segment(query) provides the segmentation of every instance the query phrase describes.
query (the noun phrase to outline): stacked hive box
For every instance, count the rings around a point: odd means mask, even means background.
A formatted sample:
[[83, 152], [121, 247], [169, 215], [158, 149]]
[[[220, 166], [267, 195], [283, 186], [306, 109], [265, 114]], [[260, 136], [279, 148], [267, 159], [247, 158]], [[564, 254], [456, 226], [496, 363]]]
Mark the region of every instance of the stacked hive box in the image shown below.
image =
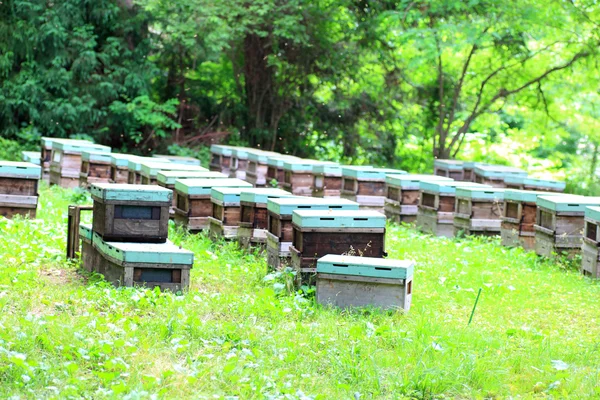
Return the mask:
[[47, 137], [41, 137], [41, 164], [43, 172], [43, 179], [49, 180], [50, 165], [52, 160], [52, 151], [53, 143], [59, 141], [68, 142], [83, 143], [87, 143], [91, 144], [92, 142], [86, 140], [68, 139], [53, 138]]
[[22, 151], [22, 161], [31, 163], [36, 165], [41, 166], [41, 154], [40, 152], [28, 151]]
[[412, 284], [414, 265], [414, 261], [397, 260], [350, 256], [328, 255], [319, 259], [317, 263], [316, 296], [317, 302], [324, 305], [331, 305], [342, 308], [372, 306], [387, 309], [402, 309], [406, 311], [410, 309], [412, 294]]
[[[175, 191], [175, 182], [179, 179], [224, 179], [228, 177], [224, 174], [219, 172], [207, 171], [185, 171], [178, 170], [174, 171], [161, 171], [157, 173], [157, 184], [160, 186]], [[171, 215], [174, 215], [174, 210], [176, 206], [176, 196], [173, 196], [173, 201], [171, 209]]]
[[457, 187], [487, 187], [489, 186], [468, 182], [421, 182], [420, 185], [421, 192], [418, 209], [417, 220], [416, 224], [419, 230], [426, 233], [430, 233], [437, 236], [454, 237], [454, 231], [455, 192]]
[[295, 195], [302, 196], [311, 196], [313, 190], [312, 188], [314, 179], [313, 176], [313, 167], [316, 165], [335, 165], [335, 163], [301, 159], [301, 160], [288, 159], [283, 162], [284, 178], [283, 189]]
[[297, 157], [285, 155], [278, 155], [276, 156], [268, 156], [267, 161], [267, 186], [276, 186], [280, 188], [284, 188], [285, 178], [284, 163], [290, 160], [294, 160], [298, 161], [301, 160]]
[[212, 214], [211, 192], [213, 188], [229, 187], [232, 188], [252, 188], [252, 185], [239, 179], [220, 179], [180, 179], [175, 181], [175, 222], [193, 232], [208, 229], [209, 225], [208, 219]]
[[507, 188], [514, 189], [533, 191], [562, 192], [564, 191], [566, 184], [563, 182], [530, 178], [526, 176], [505, 176], [504, 182]]
[[268, 167], [268, 158], [271, 156], [280, 156], [280, 154], [272, 152], [253, 150], [255, 151], [248, 151], [248, 165], [246, 175], [246, 181], [259, 188], [264, 187], [268, 185], [267, 177]]
[[582, 265], [581, 270], [583, 274], [592, 278], [596, 279], [600, 278], [600, 254], [599, 250], [600, 240], [600, 231], [599, 227], [600, 223], [600, 207], [587, 207], [585, 210], [585, 227], [582, 248]]
[[475, 182], [475, 176], [474, 169], [478, 166], [483, 166], [487, 165], [487, 164], [479, 162], [466, 161], [464, 162], [463, 163], [463, 179], [461, 180], [468, 182]]
[[134, 286], [159, 287], [163, 290], [180, 291], [188, 288], [190, 272], [193, 264], [193, 253], [179, 248], [167, 241], [168, 231], [168, 212], [172, 197], [172, 191], [159, 187], [122, 184], [93, 184], [90, 190], [94, 201], [91, 243], [97, 253], [93, 255], [87, 254], [84, 246], [82, 260], [93, 260], [94, 265], [91, 269], [105, 276], [106, 280], [118, 286]]
[[454, 222], [455, 234], [462, 232], [467, 235], [487, 235], [492, 236], [501, 234], [501, 219], [503, 215], [504, 193], [505, 189], [499, 188], [495, 188], [457, 187], [455, 194], [455, 207]]
[[94, 268], [98, 261], [97, 258], [98, 254], [96, 250], [92, 244], [92, 238], [93, 232], [92, 225], [80, 223], [79, 228], [79, 237], [82, 243], [81, 250], [81, 262], [83, 269], [89, 272], [93, 272]]
[[474, 168], [475, 182], [488, 185], [499, 188], [505, 188], [506, 186], [504, 179], [510, 177], [520, 177], [524, 178], [528, 173], [518, 168], [492, 165], [479, 165]]
[[110, 153], [111, 151], [110, 147], [83, 142], [67, 141], [53, 141], [50, 169], [50, 184], [68, 188], [74, 188], [79, 186], [79, 179], [82, 166], [82, 153], [86, 151]]
[[129, 160], [127, 164], [128, 172], [128, 184], [141, 184], [142, 182], [141, 168], [143, 163], [171, 163], [168, 160], [151, 157], [137, 157]]
[[157, 159], [166, 160], [171, 163], [176, 164], [188, 166], [201, 166], [201, 161], [193, 157], [184, 156], [168, 155], [155, 154], [151, 158]]
[[142, 162], [140, 171], [141, 177], [141, 184], [148, 185], [153, 185], [157, 183], [157, 176], [160, 171], [165, 171], [208, 172], [207, 169], [200, 166], [195, 165], [183, 164], [179, 164], [171, 162]]
[[210, 236], [214, 239], [222, 238], [227, 239], [237, 239], [241, 216], [240, 197], [241, 191], [245, 188], [231, 188], [222, 187], [211, 189], [212, 216], [208, 217], [209, 230]]
[[436, 175], [451, 178], [458, 181], [464, 181], [464, 162], [457, 160], [438, 159], [434, 161], [434, 175]]
[[358, 210], [359, 206], [358, 203], [342, 199], [336, 199], [332, 198], [326, 199], [299, 197], [290, 198], [268, 199], [267, 207], [268, 215], [267, 249], [268, 265], [273, 268], [278, 268], [282, 262], [289, 263], [290, 249], [293, 238], [292, 214], [294, 210]]
[[312, 195], [313, 197], [328, 198], [328, 197], [339, 198], [342, 192], [342, 170], [343, 166], [334, 164], [315, 164], [313, 167], [313, 188]]
[[231, 159], [233, 147], [224, 145], [211, 145], [210, 152], [211, 150], [211, 159], [209, 167], [210, 171], [220, 172], [224, 174], [229, 176], [230, 172], [231, 163]]
[[230, 170], [229, 174], [230, 178], [235, 178], [243, 180], [247, 179], [246, 178], [246, 173], [248, 165], [248, 148], [237, 147], [232, 149], [232, 153]]
[[11, 218], [15, 215], [27, 216], [35, 219], [38, 200], [38, 183], [41, 177], [42, 170], [40, 166], [26, 162], [20, 162], [0, 161], [0, 216]]
[[128, 167], [129, 161], [134, 160], [139, 158], [139, 156], [132, 155], [128, 154], [123, 154], [111, 153], [111, 164], [110, 183], [128, 183], [129, 173], [129, 169]]
[[563, 253], [569, 256], [580, 254], [585, 223], [584, 219], [586, 206], [600, 206], [600, 197], [590, 197], [567, 195], [559, 195], [549, 196], [543, 195], [536, 198], [537, 209], [535, 231], [535, 248], [537, 255], [550, 256]]
[[95, 183], [109, 183], [111, 171], [111, 153], [92, 151], [82, 151], [82, 159], [81, 170], [79, 176], [79, 186], [84, 189], [88, 189], [90, 184]]
[[367, 167], [344, 167], [342, 170], [343, 178], [342, 197], [349, 200], [358, 202], [362, 209], [372, 209], [376, 211], [384, 212], [386, 193], [385, 189], [386, 185], [386, 176], [392, 174], [397, 175], [406, 174], [406, 172], [401, 170], [387, 169]]
[[454, 181], [450, 178], [433, 175], [426, 175], [406, 174], [404, 175], [388, 175], [386, 178], [386, 192], [387, 196], [384, 209], [386, 217], [392, 221], [398, 223], [403, 222], [410, 223], [416, 221], [420, 194], [420, 182], [441, 182], [445, 181], [449, 182]]

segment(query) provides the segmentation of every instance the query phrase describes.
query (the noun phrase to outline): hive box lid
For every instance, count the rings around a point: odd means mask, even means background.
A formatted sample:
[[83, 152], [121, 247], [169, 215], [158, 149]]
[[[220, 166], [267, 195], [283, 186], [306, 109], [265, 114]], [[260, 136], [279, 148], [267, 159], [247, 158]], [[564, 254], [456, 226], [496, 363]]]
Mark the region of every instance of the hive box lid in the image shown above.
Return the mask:
[[150, 162], [146, 161], [141, 163], [141, 175], [148, 177], [153, 177], [157, 176], [158, 172], [163, 171], [196, 171], [205, 172], [209, 171], [205, 168], [197, 165], [192, 165], [180, 164], [172, 162]]
[[22, 151], [22, 159], [24, 162], [28, 162], [32, 163], [36, 165], [40, 165], [41, 163], [41, 152], [29, 151]]
[[331, 209], [340, 210], [359, 210], [359, 204], [349, 200], [337, 198], [325, 198], [291, 197], [289, 198], [269, 199], [267, 203], [267, 208], [268, 210], [280, 215], [292, 215], [293, 210], [298, 209], [327, 210]]
[[386, 175], [386, 182], [388, 185], [397, 186], [403, 188], [409, 188], [420, 189], [420, 182], [453, 182], [455, 179], [434, 175], [412, 174], [406, 174], [402, 175], [396, 174]]
[[488, 187], [489, 188], [473, 187], [460, 187], [460, 186], [456, 188], [455, 195], [456, 197], [476, 199], [480, 199], [493, 200], [497, 201], [504, 200], [504, 193], [506, 189], [502, 188]]
[[157, 182], [167, 185], [174, 185], [176, 180], [179, 179], [204, 178], [202, 179], [225, 179], [229, 177], [224, 174], [219, 172], [209, 171], [184, 171], [177, 169], [179, 170], [171, 171], [162, 170], [157, 173]]
[[89, 142], [62, 141], [55, 141], [52, 145], [53, 149], [62, 150], [60, 151], [76, 154], [80, 154], [84, 151], [95, 151], [100, 152], [111, 153], [111, 148], [107, 146], [96, 144]]
[[169, 241], [160, 244], [152, 243], [106, 242], [95, 232], [93, 234], [93, 243], [100, 253], [109, 256], [120, 263], [137, 263], [160, 264], [191, 265], [193, 264], [194, 255], [191, 251], [180, 248]]
[[536, 206], [542, 207], [559, 212], [577, 212], [584, 213], [587, 206], [600, 206], [600, 197], [593, 197], [569, 195], [562, 194], [554, 196], [548, 195], [537, 196]]
[[244, 202], [259, 204], [267, 204], [269, 199], [278, 198], [282, 198], [299, 197], [289, 192], [280, 189], [270, 188], [256, 188], [252, 189], [243, 189], [241, 193], [240, 200]]
[[83, 161], [94, 162], [99, 162], [110, 163], [111, 161], [111, 153], [94, 151], [82, 151], [81, 156], [82, 154], [82, 159]]
[[457, 171], [463, 170], [464, 166], [464, 162], [460, 160], [441, 159], [438, 159], [434, 160], [434, 166], [440, 168]]
[[232, 157], [239, 159], [246, 160], [248, 159], [248, 150], [252, 150], [251, 149], [243, 147], [235, 147], [232, 151]]
[[92, 197], [96, 198], [102, 201], [158, 202], [171, 202], [172, 198], [172, 190], [155, 185], [114, 184], [108, 183], [92, 183], [90, 190]]
[[595, 221], [600, 221], [600, 207], [596, 206], [590, 206], [585, 208], [585, 217], [589, 218]]
[[122, 167], [127, 167], [130, 160], [134, 160], [141, 157], [135, 155], [129, 154], [112, 153], [110, 154], [111, 158], [111, 163], [113, 166]]
[[248, 151], [248, 160], [254, 162], [261, 164], [267, 164], [268, 160], [269, 157], [274, 156], [281, 156], [281, 154], [274, 152], [259, 150], [255, 150], [253, 151]]
[[160, 159], [165, 159], [175, 164], [191, 166], [196, 166], [201, 167], [201, 161], [193, 157], [184, 156], [168, 155], [155, 154], [151, 158]]
[[177, 179], [175, 182], [175, 189], [182, 193], [190, 195], [210, 195], [213, 187], [228, 187], [249, 188], [254, 187], [249, 183], [239, 179], [231, 178], [222, 179], [216, 178], [217, 179], [192, 178], [190, 179]]
[[136, 157], [138, 158], [133, 158], [129, 160], [127, 164], [130, 171], [140, 172], [141, 170], [142, 164], [146, 162], [155, 163], [170, 163], [170, 161], [165, 159], [161, 159], [150, 157]]
[[429, 192], [433, 193], [454, 194], [457, 187], [492, 187], [489, 185], [485, 185], [472, 182], [452, 181], [422, 181], [420, 184], [420, 190]]
[[79, 228], [79, 233], [80, 237], [83, 237], [89, 240], [93, 239], [92, 238], [92, 225], [90, 224], [86, 224], [80, 223]]
[[210, 148], [211, 153], [226, 156], [231, 156], [234, 146], [222, 145], [213, 144]]
[[75, 139], [57, 138], [48, 137], [42, 137], [41, 140], [42, 146], [46, 148], [51, 148], [53, 144], [53, 143], [61, 141], [68, 142], [93, 143], [92, 144], [94, 143], [88, 140], [79, 139]]
[[287, 171], [300, 172], [312, 172], [315, 165], [325, 165], [323, 164], [332, 165], [336, 165], [336, 163], [329, 161], [323, 161], [307, 159], [286, 159], [283, 164], [283, 169]]
[[211, 199], [216, 200], [223, 203], [227, 203], [231, 205], [235, 204], [239, 206], [240, 200], [240, 196], [244, 188], [238, 187], [234, 188], [230, 187], [219, 187], [215, 188], [212, 188], [211, 193]]
[[524, 185], [540, 187], [544, 188], [560, 190], [564, 190], [567, 183], [553, 180], [548, 180], [533, 178], [525, 176], [514, 176], [510, 175], [505, 177], [505, 183], [507, 184]]
[[283, 168], [284, 164], [286, 160], [302, 160], [299, 158], [294, 156], [288, 155], [276, 155], [274, 156], [268, 156], [267, 159], [267, 165], [274, 167], [281, 168]]
[[41, 166], [28, 162], [0, 161], [0, 177], [5, 177], [27, 179], [39, 179], [41, 176]]
[[527, 177], [527, 172], [518, 168], [506, 166], [490, 165], [479, 165], [474, 168], [475, 174], [483, 177], [492, 178], [505, 178], [511, 176]]
[[361, 210], [303, 210], [295, 209], [292, 214], [292, 222], [300, 228], [370, 228], [374, 229], [381, 228], [385, 228], [386, 222], [386, 218], [384, 214], [375, 211]]
[[353, 256], [339, 255], [327, 255], [317, 260], [317, 273], [337, 274], [342, 275], [360, 276], [376, 278], [401, 279], [409, 279], [413, 277], [414, 265], [414, 261]]
[[473, 169], [478, 166], [483, 166], [488, 165], [487, 163], [471, 161], [467, 161], [463, 162], [463, 168], [466, 169]]
[[348, 165], [330, 164], [313, 164], [313, 174], [320, 175], [324, 175], [335, 176], [342, 177], [342, 168], [348, 167]]
[[342, 168], [342, 176], [347, 177], [355, 178], [358, 180], [364, 179], [381, 180], [385, 180], [387, 175], [400, 175], [407, 174], [407, 172], [402, 170], [381, 168], [365, 167], [361, 167], [351, 166]]
[[504, 200], [510, 200], [520, 202], [526, 202], [535, 203], [538, 196], [552, 196], [565, 195], [561, 193], [537, 191], [523, 190], [510, 189], [506, 189], [504, 195]]

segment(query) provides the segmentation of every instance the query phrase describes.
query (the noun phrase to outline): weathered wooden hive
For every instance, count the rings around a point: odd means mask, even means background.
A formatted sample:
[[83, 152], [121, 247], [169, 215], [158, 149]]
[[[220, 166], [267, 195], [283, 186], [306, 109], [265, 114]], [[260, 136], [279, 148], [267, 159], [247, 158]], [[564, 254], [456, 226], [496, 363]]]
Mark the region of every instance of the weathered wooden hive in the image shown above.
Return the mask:
[[84, 189], [88, 189], [90, 184], [95, 183], [109, 183], [111, 171], [111, 153], [92, 151], [82, 151], [82, 159], [81, 170], [79, 176], [79, 186]]
[[486, 236], [500, 235], [501, 231], [501, 219], [503, 215], [504, 197], [505, 188], [497, 188], [457, 187], [455, 194], [455, 206], [454, 223], [455, 235], [461, 231], [466, 235], [488, 235]]
[[293, 160], [298, 161], [302, 159], [293, 156], [285, 155], [276, 155], [274, 156], [268, 156], [267, 161], [267, 186], [274, 186], [275, 181], [278, 188], [283, 188], [285, 182], [285, 178], [284, 163], [288, 160]]
[[144, 185], [116, 184], [98, 183], [100, 184], [92, 184], [90, 191], [93, 199], [93, 229], [104, 241], [154, 242], [159, 243], [165, 242], [168, 236], [169, 208], [171, 204], [173, 195], [172, 191], [158, 186]]
[[581, 270], [583, 274], [594, 279], [600, 278], [600, 254], [599, 250], [600, 244], [600, 207], [591, 206], [593, 207], [586, 207], [584, 220], [585, 224], [584, 234], [582, 248], [582, 265]]
[[43, 179], [49, 180], [50, 165], [52, 160], [52, 147], [54, 142], [62, 141], [66, 142], [93, 143], [87, 140], [68, 139], [45, 137], [41, 137], [41, 163], [43, 174]]
[[600, 206], [600, 197], [589, 197], [569, 195], [550, 196], [542, 195], [536, 199], [537, 209], [535, 231], [535, 249], [537, 254], [550, 257], [554, 254], [565, 254], [571, 257], [581, 252], [583, 233], [585, 226], [585, 208], [591, 206]]
[[84, 270], [91, 272], [94, 270], [94, 266], [99, 262], [97, 258], [98, 254], [96, 250], [92, 244], [92, 238], [93, 232], [92, 225], [80, 223], [79, 228], [79, 236], [81, 240], [82, 244], [81, 249], [81, 265]]
[[507, 177], [527, 177], [527, 172], [515, 167], [492, 165], [479, 165], [474, 168], [475, 182], [490, 185], [494, 187], [503, 188], [507, 187], [504, 181]]
[[290, 249], [293, 237], [292, 214], [295, 209], [303, 210], [359, 210], [359, 204], [345, 199], [327, 198], [328, 199], [317, 198], [295, 197], [291, 198], [268, 199], [267, 205], [268, 215], [267, 249], [268, 265], [273, 268], [278, 268], [282, 262], [289, 263]]
[[341, 197], [343, 180], [342, 177], [342, 170], [343, 166], [335, 164], [315, 164], [313, 167], [313, 186], [312, 195], [313, 197], [328, 198], [330, 197], [337, 198]]
[[[183, 171], [179, 170], [171, 171], [166, 171], [162, 170], [157, 173], [157, 184], [160, 186], [175, 191], [175, 182], [179, 179], [226, 179], [228, 176], [220, 172], [208, 171]], [[176, 205], [176, 197], [174, 194], [172, 204], [171, 213], [173, 216]]]
[[511, 189], [515, 189], [533, 191], [558, 192], [563, 192], [566, 186], [565, 182], [556, 181], [552, 180], [547, 180], [532, 178], [525, 176], [506, 176], [504, 180], [506, 187]]
[[267, 176], [268, 168], [268, 157], [273, 156], [281, 156], [278, 153], [258, 150], [248, 150], [248, 165], [246, 173], [246, 181], [252, 184], [253, 186], [258, 188], [268, 186]]
[[342, 193], [342, 197], [349, 200], [358, 202], [362, 209], [371, 209], [383, 212], [384, 210], [386, 194], [386, 176], [392, 174], [397, 175], [406, 174], [406, 172], [401, 170], [366, 167], [351, 166], [342, 168], [343, 180]]
[[316, 165], [337, 165], [332, 162], [324, 161], [301, 159], [302, 160], [286, 159], [283, 165], [284, 175], [284, 180], [283, 189], [286, 190], [295, 195], [302, 196], [312, 196], [313, 177], [313, 167]]
[[141, 183], [145, 185], [152, 185], [157, 184], [157, 176], [159, 172], [164, 171], [187, 171], [204, 172], [208, 172], [208, 169], [197, 165], [179, 164], [171, 162], [142, 162], [140, 171], [141, 177]]
[[252, 185], [239, 179], [225, 178], [227, 179], [180, 179], [176, 180], [175, 185], [176, 206], [175, 207], [175, 222], [193, 232], [208, 229], [209, 225], [208, 219], [212, 214], [211, 192], [213, 188], [229, 187], [232, 188], [252, 188]]
[[222, 187], [211, 189], [212, 216], [208, 217], [209, 229], [210, 236], [214, 239], [224, 238], [225, 239], [237, 239], [241, 216], [240, 198], [241, 192], [245, 188], [238, 188]]
[[487, 165], [486, 163], [469, 161], [464, 161], [463, 164], [463, 177], [462, 181], [471, 182], [475, 182], [475, 176], [474, 169], [478, 166], [483, 166]]
[[440, 159], [436, 159], [434, 162], [434, 175], [436, 175], [451, 178], [457, 181], [464, 181], [464, 162], [459, 160]]
[[163, 291], [168, 290], [175, 292], [188, 289], [190, 280], [190, 271], [193, 265], [194, 256], [192, 252], [178, 247], [168, 241], [164, 243], [133, 243], [111, 242], [104, 241], [101, 236], [94, 232], [92, 242], [99, 255], [94, 270], [105, 276], [106, 280], [117, 286], [142, 286], [150, 288], [159, 287]]
[[384, 309], [401, 309], [407, 312], [410, 308], [412, 297], [412, 288], [414, 265], [413, 261], [350, 256], [326, 255], [318, 260], [317, 264], [316, 291], [316, 299], [318, 303], [342, 308], [361, 307], [378, 307]]
[[41, 166], [41, 152], [29, 151], [22, 151], [22, 161], [24, 162], [28, 162], [36, 165]]
[[416, 221], [420, 194], [420, 182], [453, 182], [452, 178], [433, 175], [427, 175], [411, 174], [397, 175], [393, 174], [386, 177], [386, 196], [384, 209], [386, 217], [392, 221], [398, 223], [403, 222], [410, 223]]
[[42, 172], [42, 168], [38, 165], [26, 162], [22, 162], [0, 161], [0, 215], [10, 219], [15, 215], [27, 216], [35, 219], [38, 200], [38, 185]]
[[237, 147], [232, 149], [232, 153], [230, 170], [229, 177], [244, 180], [246, 179], [246, 173], [248, 165], [248, 148], [242, 147]]
[[111, 164], [110, 183], [128, 183], [129, 174], [129, 170], [128, 166], [130, 160], [134, 160], [140, 157], [139, 156], [128, 154], [111, 153]]
[[537, 205], [536, 206], [537, 197], [541, 195], [552, 195], [552, 193], [535, 191], [528, 191], [511, 189], [507, 189], [504, 194], [504, 201], [503, 214], [501, 226], [501, 231], [502, 245], [509, 247], [522, 247], [528, 250], [535, 250], [535, 229]]
[[155, 159], [167, 160], [172, 163], [175, 164], [187, 166], [192, 166], [201, 167], [201, 161], [193, 157], [186, 156], [168, 155], [156, 154], [151, 157]]
[[291, 257], [292, 267], [310, 281], [308, 277], [316, 272], [317, 259], [329, 254], [342, 255], [355, 255], [369, 257], [381, 258], [385, 256], [385, 234], [386, 218], [384, 214], [375, 211], [361, 210], [294, 210], [292, 218], [293, 236], [292, 244], [289, 248]]
[[268, 220], [267, 203], [269, 199], [295, 197], [297, 197], [288, 192], [280, 189], [272, 188], [257, 188], [253, 189], [243, 189], [240, 196], [241, 215], [241, 219], [238, 231], [238, 240], [242, 247], [257, 246], [266, 244], [266, 236], [268, 229]]
[[420, 182], [420, 195], [416, 225], [419, 230], [426, 233], [430, 233], [437, 236], [454, 237], [454, 231], [455, 192], [457, 187], [490, 187], [490, 186], [467, 182], [450, 181], [452, 182]]
[[159, 159], [151, 157], [137, 157], [129, 160], [127, 164], [128, 172], [128, 184], [142, 184], [142, 180], [141, 169], [143, 163], [170, 163], [170, 161], [163, 159]]
[[85, 151], [110, 153], [112, 148], [87, 142], [63, 141], [53, 141], [52, 148], [52, 158], [50, 166], [50, 184], [68, 188], [74, 188], [79, 186], [79, 179], [82, 166], [82, 153]]
[[210, 171], [220, 172], [229, 176], [230, 172], [231, 161], [232, 151], [234, 147], [225, 145], [217, 145], [213, 144], [210, 149], [211, 153], [211, 160], [209, 166]]

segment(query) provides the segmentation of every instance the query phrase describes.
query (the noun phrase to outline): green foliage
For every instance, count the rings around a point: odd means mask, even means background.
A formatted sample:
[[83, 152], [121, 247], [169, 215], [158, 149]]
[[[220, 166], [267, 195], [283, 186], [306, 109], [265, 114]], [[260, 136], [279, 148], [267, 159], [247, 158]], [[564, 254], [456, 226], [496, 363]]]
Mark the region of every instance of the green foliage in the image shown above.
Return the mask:
[[22, 157], [21, 152], [26, 149], [18, 142], [13, 140], [7, 139], [0, 137], [0, 160], [17, 161], [22, 161]]

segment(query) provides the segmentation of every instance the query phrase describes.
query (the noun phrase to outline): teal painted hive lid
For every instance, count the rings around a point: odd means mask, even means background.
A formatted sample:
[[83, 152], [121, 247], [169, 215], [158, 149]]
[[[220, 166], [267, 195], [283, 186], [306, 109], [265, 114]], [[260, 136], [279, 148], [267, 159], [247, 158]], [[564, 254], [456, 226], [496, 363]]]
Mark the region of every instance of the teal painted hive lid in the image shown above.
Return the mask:
[[535, 203], [538, 196], [552, 196], [565, 195], [561, 193], [538, 191], [523, 190], [511, 189], [506, 189], [504, 195], [504, 199], [519, 202], [526, 202]]
[[111, 153], [102, 152], [94, 151], [84, 151], [80, 154], [82, 155], [82, 159], [83, 161], [94, 162], [99, 162], [110, 163], [111, 161]]
[[192, 267], [194, 256], [193, 252], [180, 248], [169, 241], [162, 243], [145, 243], [113, 242], [105, 242], [95, 231], [93, 234], [93, 243], [100, 253], [109, 256], [120, 263], [136, 263], [188, 265]]
[[300, 228], [365, 228], [380, 229], [385, 228], [386, 222], [386, 218], [384, 214], [375, 211], [361, 210], [305, 210], [295, 209], [292, 214], [292, 222]]
[[562, 194], [562, 195], [551, 196], [547, 195], [538, 196], [536, 202], [537, 206], [542, 207], [559, 212], [568, 212], [585, 213], [585, 208], [589, 206], [600, 206], [600, 197], [593, 197], [569, 195]]
[[213, 187], [227, 187], [250, 188], [254, 187], [251, 184], [242, 180], [233, 178], [219, 179], [209, 179], [198, 178], [194, 179], [177, 179], [175, 182], [175, 190], [188, 195], [210, 195]]
[[172, 162], [146, 162], [141, 163], [141, 175], [147, 177], [156, 177], [160, 171], [188, 171], [207, 172], [208, 170], [203, 167], [195, 165], [190, 165], [180, 164]]
[[1, 161], [0, 162], [0, 177], [16, 178], [25, 179], [40, 179], [42, 170], [40, 166], [29, 162]]
[[22, 159], [24, 162], [28, 162], [32, 163], [36, 165], [40, 165], [41, 163], [41, 152], [29, 151], [22, 151]]
[[435, 160], [434, 161], [434, 166], [436, 167], [445, 169], [450, 170], [459, 171], [464, 169], [464, 162], [460, 160], [441, 159], [437, 159]]
[[274, 156], [281, 156], [281, 154], [274, 152], [259, 150], [255, 150], [253, 151], [248, 151], [248, 160], [254, 162], [261, 164], [267, 164], [268, 160], [269, 157]]
[[386, 176], [386, 182], [388, 185], [397, 186], [406, 189], [412, 188], [413, 189], [420, 189], [420, 182], [453, 182], [455, 179], [435, 175], [413, 174], [393, 174]]
[[294, 195], [289, 192], [280, 189], [270, 188], [254, 188], [252, 189], [243, 189], [241, 193], [240, 200], [244, 202], [259, 204], [265, 204], [269, 201], [267, 199], [280, 198], [299, 197]]
[[330, 164], [313, 164], [313, 174], [318, 175], [324, 175], [342, 177], [342, 170], [344, 167], [348, 167], [348, 165]]
[[301, 160], [300, 158], [293, 156], [289, 155], [285, 155], [281, 154], [283, 155], [268, 156], [267, 159], [267, 165], [278, 168], [283, 168], [284, 164], [286, 160]]
[[211, 199], [214, 200], [232, 205], [240, 205], [240, 197], [241, 193], [244, 188], [218, 187], [220, 188], [212, 188], [211, 193]]
[[94, 143], [88, 140], [59, 138], [46, 137], [42, 137], [41, 140], [42, 146], [46, 148], [52, 148], [53, 143], [61, 141], [66, 142], [71, 142]]
[[178, 169], [174, 171], [168, 171], [162, 170], [157, 173], [157, 182], [167, 185], [174, 185], [177, 179], [190, 179], [194, 178], [213, 179], [225, 179], [229, 177], [224, 174], [219, 172], [209, 171], [183, 171]]
[[342, 168], [342, 176], [347, 177], [354, 178], [358, 180], [380, 180], [385, 181], [387, 175], [392, 175], [390, 174], [399, 175], [406, 174], [406, 171], [393, 169], [389, 169], [368, 167], [359, 167], [351, 166]]
[[420, 190], [435, 193], [451, 194], [455, 194], [456, 188], [461, 187], [483, 187], [490, 188], [490, 185], [484, 185], [472, 182], [452, 181], [435, 181], [437, 182], [429, 181], [422, 181], [420, 184]]
[[359, 210], [359, 204], [349, 200], [338, 198], [319, 198], [297, 197], [290, 198], [268, 199], [267, 206], [268, 210], [280, 215], [291, 215], [294, 210], [298, 209], [327, 210]]
[[484, 166], [489, 164], [487, 164], [482, 162], [466, 161], [464, 162], [463, 163], [463, 168], [466, 169], [473, 169], [478, 166]]
[[525, 176], [516, 176], [510, 175], [506, 176], [504, 180], [506, 184], [521, 185], [533, 186], [551, 189], [560, 190], [564, 190], [567, 183], [553, 180], [548, 180], [533, 178]]
[[329, 161], [323, 161], [307, 159], [287, 159], [283, 164], [283, 169], [287, 171], [298, 172], [308, 172], [312, 173], [314, 165], [336, 165], [336, 163]]
[[220, 145], [212, 144], [210, 148], [211, 153], [230, 157], [232, 154], [233, 146], [224, 145]]
[[586, 207], [585, 212], [585, 217], [591, 219], [595, 221], [600, 221], [600, 207], [596, 206], [589, 206], [591, 207]]
[[488, 178], [505, 178], [511, 176], [527, 177], [527, 172], [518, 168], [505, 166], [489, 165], [479, 165], [474, 168], [474, 173], [477, 175]]
[[401, 279], [412, 279], [414, 270], [414, 261], [353, 256], [337, 255], [327, 255], [317, 260], [317, 273], [337, 274], [342, 275], [360, 276], [376, 278]]
[[141, 157], [138, 156], [129, 154], [112, 153], [110, 154], [111, 158], [111, 163], [113, 166], [120, 167], [127, 167], [130, 160], [134, 160]]
[[98, 152], [111, 153], [111, 148], [107, 146], [96, 144], [89, 142], [62, 141], [61, 141], [56, 141], [52, 143], [52, 148], [62, 151], [67, 153], [80, 154], [85, 151], [94, 151]]
[[232, 157], [237, 158], [235, 159], [247, 160], [248, 158], [248, 150], [250, 149], [243, 147], [237, 147], [232, 150]]
[[455, 193], [456, 197], [476, 199], [494, 200], [497, 201], [504, 200], [504, 193], [506, 189], [502, 188], [488, 187], [490, 188], [470, 187], [457, 187]]
[[154, 163], [169, 163], [171, 162], [165, 159], [160, 159], [149, 157], [136, 157], [138, 158], [133, 158], [128, 161], [128, 168], [130, 171], [141, 172], [141, 168], [143, 163], [147, 162]]
[[88, 239], [86, 240], [91, 240], [92, 238], [92, 225], [90, 224], [86, 224], [80, 223], [79, 228], [79, 236]]
[[147, 202], [171, 202], [172, 198], [172, 190], [155, 185], [114, 184], [108, 183], [92, 183], [90, 191], [93, 198], [102, 201]]
[[172, 163], [181, 165], [186, 166], [194, 166], [201, 167], [201, 161], [193, 157], [186, 156], [166, 155], [156, 154], [151, 157], [155, 159], [165, 159]]

